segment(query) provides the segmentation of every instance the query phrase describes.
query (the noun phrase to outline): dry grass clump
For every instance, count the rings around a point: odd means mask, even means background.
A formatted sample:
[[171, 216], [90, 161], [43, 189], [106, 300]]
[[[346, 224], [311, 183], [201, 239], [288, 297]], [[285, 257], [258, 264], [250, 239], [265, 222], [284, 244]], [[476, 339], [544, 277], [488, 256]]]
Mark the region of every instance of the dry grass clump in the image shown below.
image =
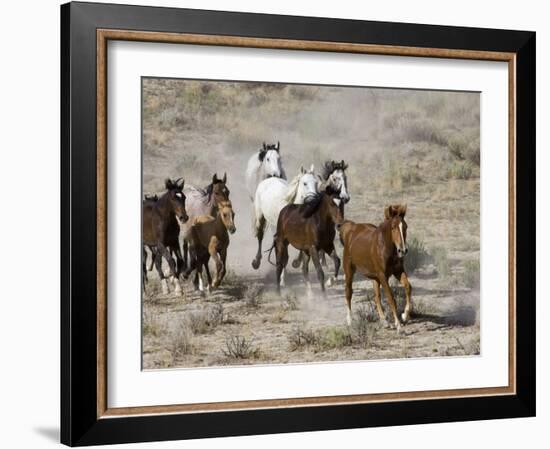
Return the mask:
[[433, 257], [435, 266], [439, 276], [444, 279], [448, 279], [451, 274], [451, 268], [446, 248], [440, 246], [432, 248], [431, 253]]
[[244, 293], [243, 298], [247, 307], [254, 308], [259, 308], [264, 301], [264, 287], [258, 283], [254, 283], [249, 285], [246, 289]]
[[173, 327], [169, 332], [169, 339], [168, 348], [172, 354], [174, 358], [180, 357], [185, 355], [192, 354], [194, 350], [193, 339], [193, 333], [185, 323], [181, 323]]
[[289, 348], [292, 352], [302, 348], [316, 344], [317, 340], [317, 336], [315, 332], [310, 329], [306, 329], [299, 325], [298, 326], [294, 326], [288, 336]]
[[234, 359], [243, 359], [257, 358], [259, 355], [259, 350], [254, 347], [253, 340], [240, 335], [230, 335], [226, 337], [225, 346], [222, 350], [222, 352], [226, 357]]
[[162, 331], [162, 324], [160, 321], [160, 317], [152, 311], [144, 308], [142, 318], [142, 331], [144, 336], [148, 336], [157, 337], [161, 335]]
[[205, 334], [211, 332], [219, 325], [223, 324], [224, 320], [224, 309], [222, 304], [215, 304], [215, 305], [206, 310], [188, 313], [185, 320], [185, 324], [191, 331], [194, 335]]
[[405, 258], [404, 263], [406, 272], [410, 274], [414, 272], [417, 269], [430, 262], [431, 258], [423, 242], [415, 237], [408, 240], [407, 244], [408, 248], [408, 252]]
[[470, 288], [479, 287], [480, 283], [480, 264], [479, 260], [469, 260], [464, 263], [464, 267], [463, 280], [465, 286]]

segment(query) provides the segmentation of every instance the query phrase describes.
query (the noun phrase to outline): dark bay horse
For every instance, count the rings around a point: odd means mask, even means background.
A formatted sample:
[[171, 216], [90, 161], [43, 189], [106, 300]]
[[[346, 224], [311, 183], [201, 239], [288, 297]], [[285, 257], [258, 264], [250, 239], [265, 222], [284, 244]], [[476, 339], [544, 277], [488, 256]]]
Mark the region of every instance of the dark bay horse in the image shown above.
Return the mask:
[[186, 209], [190, 219], [186, 224], [182, 225], [181, 229], [183, 240], [183, 264], [186, 269], [188, 264], [189, 231], [194, 217], [207, 215], [212, 216], [216, 216], [218, 204], [223, 201], [228, 201], [230, 192], [227, 186], [227, 176], [225, 172], [222, 179], [218, 178], [217, 174], [213, 175], [211, 183], [204, 188], [198, 188], [191, 186], [187, 186], [184, 190], [186, 197]]
[[345, 275], [345, 291], [347, 306], [347, 323], [351, 326], [351, 310], [352, 286], [354, 274], [358, 271], [373, 281], [376, 305], [381, 323], [387, 324], [381, 302], [380, 295], [380, 283], [383, 288], [394, 318], [394, 324], [399, 333], [401, 325], [397, 312], [396, 303], [389, 285], [389, 278], [393, 275], [401, 282], [405, 289], [406, 295], [406, 306], [401, 318], [405, 322], [409, 320], [411, 311], [411, 287], [404, 269], [403, 258], [408, 252], [406, 243], [407, 225], [405, 221], [406, 205], [394, 205], [384, 208], [385, 219], [378, 227], [371, 224], [344, 221], [339, 230], [341, 240], [344, 246], [343, 261], [343, 268]]
[[[344, 160], [338, 161], [331, 160], [325, 162], [321, 168], [321, 172], [319, 177], [320, 181], [319, 192], [329, 187], [340, 192], [339, 196], [343, 203], [346, 204], [351, 200], [348, 190], [346, 171], [348, 167]], [[299, 268], [303, 260], [301, 251], [298, 256], [293, 260], [292, 264], [293, 268]], [[320, 251], [320, 256], [321, 264], [326, 267], [327, 265], [324, 251]], [[331, 284], [333, 279], [331, 276], [326, 284]], [[337, 273], [335, 273], [334, 280], [337, 276]]]
[[179, 231], [179, 224], [189, 221], [185, 206], [186, 199], [183, 190], [184, 182], [181, 178], [175, 181], [166, 178], [165, 184], [166, 192], [157, 201], [145, 200], [142, 210], [143, 217], [142, 226], [143, 245], [152, 248], [156, 268], [162, 283], [163, 293], [168, 293], [168, 287], [161, 264], [163, 256], [169, 264], [171, 276], [176, 280], [176, 293], [181, 292], [181, 288], [177, 266], [172, 257], [169, 248], [174, 250], [177, 258], [182, 259], [178, 241]]
[[324, 192], [320, 192], [303, 204], [289, 204], [282, 209], [279, 215], [274, 243], [276, 255], [277, 290], [280, 294], [281, 274], [288, 262], [288, 245], [290, 244], [297, 249], [303, 251], [304, 262], [302, 266], [303, 275], [309, 292], [310, 286], [308, 275], [308, 265], [311, 258], [316, 269], [322, 292], [325, 296], [324, 273], [319, 258], [319, 251], [323, 250], [335, 258], [336, 272], [338, 272], [340, 262], [334, 248], [335, 225], [339, 225], [343, 220], [343, 214], [342, 203], [339, 197], [340, 192], [329, 187]]
[[[194, 282], [195, 286], [201, 291], [203, 291], [202, 269], [204, 268], [207, 276], [208, 285], [208, 290], [218, 287], [225, 276], [226, 270], [227, 249], [229, 245], [229, 233], [234, 234], [236, 230], [234, 222], [235, 214], [230, 201], [221, 201], [218, 205], [218, 209], [215, 217], [209, 216], [200, 216], [194, 218], [189, 233], [191, 261], [189, 268], [185, 272], [186, 279], [190, 274], [192, 270], [196, 270]], [[216, 275], [213, 283], [208, 268], [208, 263], [210, 258], [214, 260], [216, 267]]]

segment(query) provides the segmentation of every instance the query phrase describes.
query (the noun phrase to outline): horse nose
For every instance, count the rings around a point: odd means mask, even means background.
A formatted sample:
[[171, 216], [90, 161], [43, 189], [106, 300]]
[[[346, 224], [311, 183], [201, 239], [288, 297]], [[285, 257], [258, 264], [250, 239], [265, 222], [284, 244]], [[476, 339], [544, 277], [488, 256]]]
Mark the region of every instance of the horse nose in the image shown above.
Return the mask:
[[344, 203], [347, 204], [350, 200], [350, 196], [346, 196], [344, 199]]

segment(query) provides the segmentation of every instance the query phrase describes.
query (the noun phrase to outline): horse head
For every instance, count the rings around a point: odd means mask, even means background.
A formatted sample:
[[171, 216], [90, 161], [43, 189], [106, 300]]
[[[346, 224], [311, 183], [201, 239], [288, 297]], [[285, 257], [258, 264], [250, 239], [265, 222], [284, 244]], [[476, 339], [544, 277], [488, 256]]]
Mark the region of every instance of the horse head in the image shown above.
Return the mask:
[[344, 204], [349, 202], [350, 198], [347, 187], [347, 177], [344, 171], [349, 167], [342, 159], [340, 163], [333, 160], [325, 162], [325, 163], [322, 169], [322, 178], [328, 187], [329, 186], [340, 191], [340, 198], [343, 200]]
[[230, 192], [226, 185], [227, 181], [227, 176], [225, 172], [222, 179], [217, 178], [217, 173], [215, 173], [212, 178], [212, 182], [206, 189], [208, 196], [208, 202], [213, 197], [215, 206], [217, 206], [223, 201], [228, 201], [229, 199]]
[[229, 233], [234, 234], [236, 230], [236, 225], [235, 227], [234, 220], [235, 214], [232, 207], [232, 203], [226, 199], [225, 201], [221, 201], [218, 205], [218, 213], [225, 227]]
[[398, 257], [401, 258], [407, 254], [408, 248], [406, 243], [407, 231], [407, 225], [405, 221], [405, 217], [407, 206], [405, 205], [389, 205], [384, 210], [385, 220], [391, 224], [391, 239], [396, 248]]
[[259, 160], [261, 163], [261, 169], [265, 178], [270, 177], [282, 177], [283, 173], [282, 163], [280, 155], [280, 143], [274, 144], [267, 144], [264, 142], [262, 147], [259, 151], [258, 156]]
[[181, 177], [175, 181], [168, 179], [165, 180], [165, 187], [167, 191], [168, 199], [170, 205], [177, 219], [182, 223], [187, 222], [189, 218], [187, 214], [185, 206], [186, 198], [183, 192], [184, 181]]
[[302, 166], [300, 170], [300, 174], [296, 176], [291, 183], [292, 189], [291, 189], [293, 197], [291, 202], [298, 204], [302, 204], [310, 198], [315, 196], [319, 193], [318, 186], [314, 170], [314, 165], [312, 164], [309, 170], [306, 169]]

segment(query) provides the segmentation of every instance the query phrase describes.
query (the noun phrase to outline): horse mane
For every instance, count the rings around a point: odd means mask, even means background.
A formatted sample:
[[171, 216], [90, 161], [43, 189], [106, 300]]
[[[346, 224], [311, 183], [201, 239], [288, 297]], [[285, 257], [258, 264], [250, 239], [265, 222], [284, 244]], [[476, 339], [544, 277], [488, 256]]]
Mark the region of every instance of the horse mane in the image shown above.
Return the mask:
[[204, 203], [208, 203], [211, 201], [211, 197], [213, 192], [214, 185], [217, 184], [224, 182], [220, 179], [216, 179], [216, 180], [212, 182], [203, 189], [199, 189], [203, 197], [203, 201]]
[[264, 159], [266, 154], [269, 150], [274, 150], [278, 152], [279, 152], [280, 146], [280, 142], [277, 142], [277, 144], [267, 144], [263, 141], [263, 145], [260, 149], [258, 154], [258, 158], [261, 163]]
[[341, 160], [341, 162], [337, 162], [333, 160], [329, 161], [325, 161], [321, 169], [321, 173], [322, 179], [326, 181], [330, 176], [333, 172], [339, 169], [343, 171], [345, 171], [348, 167], [348, 165], [343, 161], [345, 160]]
[[312, 196], [308, 197], [308, 198], [303, 204], [299, 205], [299, 211], [304, 218], [308, 218], [312, 216], [319, 208], [325, 195], [325, 192], [320, 192]]
[[147, 201], [151, 201], [155, 202], [158, 201], [158, 195], [156, 194], [151, 195], [145, 194], [144, 196], [144, 200]]
[[293, 203], [296, 197], [298, 189], [300, 179], [301, 179], [302, 174], [298, 174], [289, 182], [288, 187], [287, 193], [284, 198], [284, 200], [288, 203]]

